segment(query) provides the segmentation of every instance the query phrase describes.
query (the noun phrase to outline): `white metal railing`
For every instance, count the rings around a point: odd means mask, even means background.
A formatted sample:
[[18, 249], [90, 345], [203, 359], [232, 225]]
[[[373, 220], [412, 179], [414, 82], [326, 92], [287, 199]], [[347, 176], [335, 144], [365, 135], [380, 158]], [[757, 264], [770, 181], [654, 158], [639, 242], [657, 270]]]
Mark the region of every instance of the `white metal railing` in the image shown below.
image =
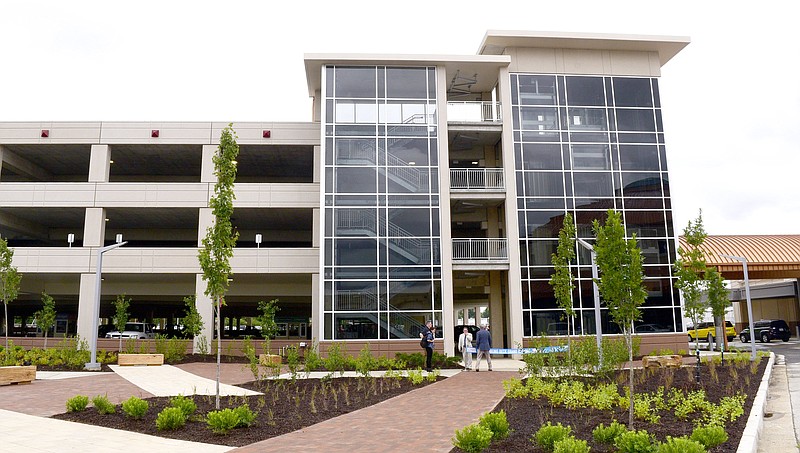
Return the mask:
[[502, 121], [501, 116], [501, 104], [488, 101], [448, 101], [447, 106], [447, 115], [448, 121], [459, 122], [487, 122], [498, 123]]
[[484, 261], [508, 261], [508, 240], [505, 238], [455, 238], [452, 240], [453, 250], [453, 260]]
[[450, 185], [451, 189], [481, 190], [505, 190], [503, 168], [470, 168], [468, 169], [450, 169]]

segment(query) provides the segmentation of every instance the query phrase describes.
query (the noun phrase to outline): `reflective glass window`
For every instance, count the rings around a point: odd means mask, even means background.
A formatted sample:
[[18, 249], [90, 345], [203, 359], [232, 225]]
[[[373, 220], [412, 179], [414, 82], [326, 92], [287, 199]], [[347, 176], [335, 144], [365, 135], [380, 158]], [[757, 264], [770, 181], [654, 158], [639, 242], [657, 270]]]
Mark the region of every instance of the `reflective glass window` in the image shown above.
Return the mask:
[[660, 173], [643, 173], [623, 172], [622, 176], [623, 192], [626, 197], [662, 197], [662, 178]]
[[374, 237], [377, 233], [377, 218], [375, 209], [355, 208], [356, 209], [337, 208], [332, 216], [335, 220], [335, 232], [337, 236], [361, 236]]
[[529, 258], [528, 262], [530, 266], [547, 266], [552, 264], [552, 254], [556, 252], [558, 243], [557, 240], [532, 240], [527, 242]]
[[536, 196], [564, 196], [564, 190], [563, 175], [559, 172], [524, 172], [524, 195], [533, 197]]
[[338, 238], [334, 240], [334, 253], [335, 265], [344, 266], [352, 266], [377, 265], [377, 245], [375, 239]]
[[378, 321], [377, 313], [365, 314], [343, 314], [335, 313], [333, 321], [333, 331], [334, 339], [339, 340], [356, 340], [379, 339], [377, 319]]
[[574, 76], [572, 77], [566, 77], [566, 81], [567, 101], [569, 105], [578, 106], [605, 106], [605, 98], [603, 80], [601, 77], [580, 77]]
[[354, 98], [376, 98], [376, 67], [336, 67], [335, 72], [335, 96], [341, 98], [345, 97]]
[[624, 213], [626, 225], [626, 228], [629, 235], [635, 234], [639, 238], [665, 237], [666, 233], [664, 211], [627, 211]]
[[562, 170], [561, 149], [559, 144], [538, 144], [528, 143], [522, 145], [522, 165], [525, 170]]
[[659, 171], [659, 158], [658, 147], [654, 145], [619, 145], [620, 165], [622, 170], [640, 170]]
[[547, 108], [543, 107], [539, 108], [533, 107], [523, 107], [520, 109], [521, 115], [521, 129], [526, 130], [540, 131], [551, 130], [559, 130], [559, 122], [556, 108]]
[[560, 230], [563, 224], [564, 215], [564, 211], [526, 211], [527, 227], [527, 238], [557, 238]]
[[431, 236], [431, 212], [429, 208], [388, 208], [388, 236], [393, 237], [424, 236]]
[[615, 113], [617, 122], [617, 131], [650, 131], [655, 132], [655, 122], [653, 110], [647, 109], [617, 109]]
[[336, 177], [336, 192], [341, 193], [374, 193], [376, 190], [376, 175], [375, 168], [361, 167], [341, 167], [335, 169]]
[[374, 138], [359, 139], [341, 138], [335, 139], [335, 148], [336, 164], [343, 165], [374, 165], [376, 162], [376, 143]]
[[605, 144], [572, 144], [570, 148], [572, 155], [572, 168], [576, 170], [611, 170], [610, 161], [609, 145]]
[[386, 96], [389, 98], [420, 98], [425, 99], [428, 93], [427, 86], [427, 76], [425, 68], [390, 68], [386, 68]]
[[555, 76], [550, 76], [518, 75], [518, 92], [519, 104], [524, 105], [556, 105]]
[[650, 86], [650, 79], [644, 78], [632, 78], [616, 77], [613, 79], [614, 91], [615, 105], [619, 107], [653, 107], [653, 101]]
[[574, 192], [576, 197], [609, 197], [613, 196], [613, 190], [611, 180], [611, 173], [603, 172], [576, 172], [573, 174]]
[[396, 139], [392, 138], [387, 141], [387, 152], [389, 157], [388, 161], [389, 165], [400, 165], [423, 166], [427, 166], [429, 162], [429, 153], [428, 146], [430, 141], [426, 138], [414, 138]]
[[568, 121], [570, 131], [605, 131], [608, 129], [606, 115], [606, 110], [603, 108], [568, 108]]

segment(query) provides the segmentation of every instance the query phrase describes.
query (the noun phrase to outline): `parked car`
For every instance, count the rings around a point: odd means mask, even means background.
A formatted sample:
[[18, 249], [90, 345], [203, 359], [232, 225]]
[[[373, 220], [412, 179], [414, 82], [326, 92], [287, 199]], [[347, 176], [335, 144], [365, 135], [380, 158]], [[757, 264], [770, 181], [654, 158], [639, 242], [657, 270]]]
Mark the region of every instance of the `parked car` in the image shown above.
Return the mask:
[[[783, 320], [761, 320], [754, 322], [755, 337], [764, 343], [768, 343], [774, 339], [780, 339], [785, 342], [788, 342], [791, 335], [791, 332], [787, 323]], [[749, 326], [741, 330], [739, 337], [742, 342], [749, 342], [751, 337]]]
[[[697, 330], [695, 330], [693, 326], [687, 327], [687, 332], [689, 341], [695, 341], [695, 338], [708, 341], [710, 343], [714, 342], [715, 338], [715, 326], [713, 322], [702, 322], [698, 324]], [[728, 341], [732, 341], [736, 336], [736, 332], [733, 324], [729, 321], [725, 321], [725, 332]]]
[[[125, 328], [121, 335], [121, 338], [144, 339], [151, 339], [155, 336], [152, 325], [148, 323], [137, 322], [125, 323]], [[120, 338], [120, 333], [117, 329], [109, 332], [105, 336], [105, 338]]]
[[659, 324], [643, 324], [635, 326], [634, 333], [652, 333], [667, 332], [671, 332], [670, 328]]

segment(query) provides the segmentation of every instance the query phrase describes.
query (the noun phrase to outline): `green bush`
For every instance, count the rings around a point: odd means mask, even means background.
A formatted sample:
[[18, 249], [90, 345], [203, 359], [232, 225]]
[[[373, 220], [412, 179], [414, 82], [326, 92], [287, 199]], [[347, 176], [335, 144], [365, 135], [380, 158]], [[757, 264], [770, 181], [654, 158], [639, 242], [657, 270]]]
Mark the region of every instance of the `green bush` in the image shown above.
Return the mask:
[[158, 414], [156, 420], [156, 426], [159, 431], [170, 430], [174, 430], [183, 427], [186, 422], [186, 416], [183, 411], [183, 410], [177, 407], [167, 407]]
[[206, 422], [210, 429], [216, 434], [226, 434], [231, 430], [237, 427], [239, 423], [239, 417], [233, 409], [226, 408], [221, 410], [208, 412], [206, 419]]
[[132, 395], [132, 397], [122, 403], [122, 408], [126, 415], [132, 418], [137, 419], [141, 419], [146, 413], [149, 408], [149, 404], [145, 401]]
[[606, 444], [613, 445], [617, 437], [627, 431], [627, 427], [614, 420], [606, 427], [602, 423], [595, 428], [592, 432], [593, 437], [596, 442]]
[[256, 418], [256, 414], [251, 410], [247, 404], [242, 404], [234, 409], [234, 413], [237, 415], [238, 421], [235, 427], [246, 427], [250, 426], [255, 422]]
[[326, 370], [332, 373], [334, 372], [338, 372], [343, 375], [345, 370], [351, 369], [355, 368], [355, 361], [350, 355], [343, 351], [342, 345], [341, 343], [334, 342], [329, 347], [327, 351], [327, 357], [323, 359], [323, 365]]
[[707, 449], [711, 449], [727, 441], [728, 440], [728, 436], [723, 427], [719, 426], [710, 426], [708, 427], [699, 427], [694, 429], [690, 437], [690, 439], [703, 445]]
[[291, 375], [291, 378], [293, 382], [296, 380], [299, 367], [300, 360], [299, 351], [296, 346], [289, 346], [286, 350], [286, 357], [287, 365]]
[[498, 440], [505, 439], [509, 434], [509, 425], [505, 411], [503, 410], [497, 412], [487, 412], [482, 415], [479, 420], [479, 425], [483, 426], [491, 430], [492, 434], [492, 440]]
[[322, 360], [318, 352], [318, 345], [313, 339], [309, 346], [304, 353], [304, 367], [303, 371], [307, 374], [318, 369], [322, 368]]
[[454, 438], [451, 441], [454, 446], [468, 453], [477, 453], [482, 451], [490, 445], [493, 435], [492, 431], [487, 427], [477, 424], [473, 424], [465, 427], [461, 430], [456, 430]]
[[[399, 364], [400, 362], [405, 363], [405, 368], [408, 369], [425, 368], [426, 364], [426, 356], [421, 352], [416, 353], [397, 353], [395, 356], [395, 361]], [[432, 359], [432, 364], [433, 368], [441, 368], [448, 369], [457, 368], [462, 357], [449, 357], [434, 351]]]
[[407, 372], [407, 376], [413, 385], [419, 385], [423, 383], [425, 379], [421, 369], [416, 369], [418, 370], [410, 370]]
[[562, 439], [556, 442], [553, 449], [554, 453], [589, 453], [590, 449], [587, 442], [584, 440], [577, 439], [574, 437], [570, 436]]
[[80, 395], [76, 395], [66, 401], [66, 406], [67, 412], [79, 412], [85, 410], [88, 405], [89, 400], [88, 396]]
[[667, 440], [663, 443], [658, 444], [655, 451], [658, 453], [706, 453], [706, 450], [702, 444], [696, 441], [688, 439], [684, 437], [674, 438], [667, 436]]
[[355, 360], [355, 370], [363, 377], [371, 377], [371, 372], [377, 369], [377, 360], [372, 356], [369, 343], [367, 343], [361, 350], [359, 356]]
[[92, 404], [100, 414], [112, 414], [116, 412], [115, 405], [111, 403], [106, 396], [97, 395], [92, 400]]
[[197, 406], [193, 399], [186, 397], [182, 395], [178, 395], [170, 399], [170, 407], [176, 408], [180, 409], [186, 418], [190, 417], [197, 411]]
[[614, 444], [620, 453], [650, 453], [654, 452], [656, 447], [653, 444], [653, 439], [646, 431], [642, 430], [640, 431], [626, 431], [617, 437]]
[[568, 426], [563, 426], [560, 422], [555, 425], [548, 421], [545, 425], [541, 426], [537, 432], [535, 432], [531, 441], [538, 445], [545, 450], [549, 452], [553, 452], [555, 443], [565, 438], [570, 436], [572, 432], [572, 428]]

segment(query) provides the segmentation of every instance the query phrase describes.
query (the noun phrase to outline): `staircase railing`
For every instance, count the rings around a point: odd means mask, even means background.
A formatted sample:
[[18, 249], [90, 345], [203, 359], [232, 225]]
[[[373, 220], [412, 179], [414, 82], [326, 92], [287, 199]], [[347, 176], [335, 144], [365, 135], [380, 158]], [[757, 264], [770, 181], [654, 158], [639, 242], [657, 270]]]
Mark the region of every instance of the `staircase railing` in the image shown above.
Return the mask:
[[451, 189], [472, 190], [505, 190], [503, 168], [470, 168], [468, 169], [451, 169], [450, 185]]
[[508, 240], [505, 238], [458, 238], [452, 240], [453, 249], [453, 253], [452, 257], [454, 261], [497, 261], [508, 262]]

